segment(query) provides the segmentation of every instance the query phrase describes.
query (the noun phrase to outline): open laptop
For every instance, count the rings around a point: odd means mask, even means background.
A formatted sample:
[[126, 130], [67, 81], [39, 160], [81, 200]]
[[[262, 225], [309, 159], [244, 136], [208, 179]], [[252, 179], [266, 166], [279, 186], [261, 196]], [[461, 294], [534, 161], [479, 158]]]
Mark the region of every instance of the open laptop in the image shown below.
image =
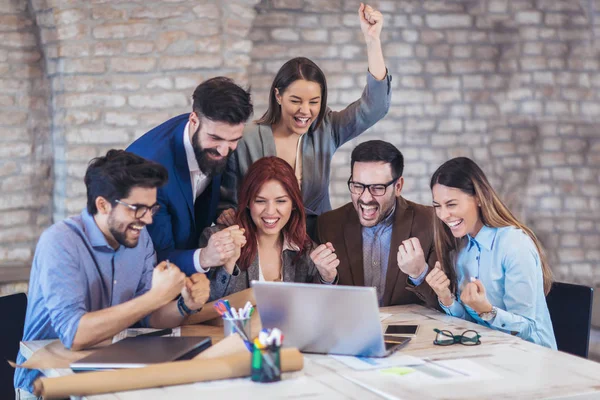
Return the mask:
[[385, 357], [408, 343], [411, 338], [403, 337], [384, 337], [380, 320], [378, 303], [375, 289], [371, 287], [337, 286], [311, 284], [251, 281], [263, 328], [280, 328], [284, 335], [284, 346], [296, 347], [303, 352], [314, 353], [348, 355], [368, 357]]
[[70, 364], [71, 369], [76, 372], [128, 368], [137, 368], [157, 363], [181, 360], [189, 360], [207, 348], [211, 346], [211, 337], [170, 337], [140, 336], [125, 339], [105, 347], [99, 349], [90, 355]]

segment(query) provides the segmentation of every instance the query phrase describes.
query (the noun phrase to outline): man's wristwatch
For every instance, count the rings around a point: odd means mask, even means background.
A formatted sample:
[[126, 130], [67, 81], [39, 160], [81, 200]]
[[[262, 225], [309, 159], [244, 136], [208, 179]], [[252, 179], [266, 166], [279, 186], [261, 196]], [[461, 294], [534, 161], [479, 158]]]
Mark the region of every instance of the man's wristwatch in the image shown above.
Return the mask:
[[184, 317], [186, 316], [195, 314], [199, 312], [202, 308], [201, 308], [197, 310], [193, 310], [189, 309], [185, 304], [184, 299], [181, 295], [177, 301], [177, 307], [180, 314]]
[[488, 312], [479, 313], [479, 317], [484, 321], [488, 322], [492, 320], [496, 317], [497, 313], [497, 308], [494, 306], [492, 306], [492, 310]]

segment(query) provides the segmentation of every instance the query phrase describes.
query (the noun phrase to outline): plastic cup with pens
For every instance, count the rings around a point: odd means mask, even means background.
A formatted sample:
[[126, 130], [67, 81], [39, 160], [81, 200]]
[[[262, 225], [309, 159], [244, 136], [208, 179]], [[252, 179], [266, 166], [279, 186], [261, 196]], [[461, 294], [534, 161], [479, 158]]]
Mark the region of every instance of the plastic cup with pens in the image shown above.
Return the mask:
[[283, 335], [279, 329], [275, 328], [271, 330], [262, 330], [254, 341], [251, 369], [251, 377], [252, 381], [265, 383], [281, 381], [281, 369], [280, 350], [283, 339]]
[[226, 337], [234, 333], [238, 333], [244, 341], [249, 351], [252, 351], [251, 332], [251, 317], [254, 311], [254, 308], [250, 302], [247, 302], [245, 306], [237, 310], [231, 307], [228, 300], [220, 300], [216, 302], [214, 306], [218, 313], [222, 316], [224, 324], [224, 336]]

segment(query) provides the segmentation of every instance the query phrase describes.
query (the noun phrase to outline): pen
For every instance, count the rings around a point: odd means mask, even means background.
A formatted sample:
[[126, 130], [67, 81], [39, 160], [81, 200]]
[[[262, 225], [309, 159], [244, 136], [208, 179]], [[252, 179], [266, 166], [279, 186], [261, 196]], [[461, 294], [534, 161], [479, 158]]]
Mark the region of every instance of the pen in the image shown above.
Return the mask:
[[137, 335], [136, 336], [136, 337], [145, 336], [162, 336], [167, 335], [172, 333], [172, 329], [168, 328], [169, 329], [164, 329], [162, 330], [145, 333]]

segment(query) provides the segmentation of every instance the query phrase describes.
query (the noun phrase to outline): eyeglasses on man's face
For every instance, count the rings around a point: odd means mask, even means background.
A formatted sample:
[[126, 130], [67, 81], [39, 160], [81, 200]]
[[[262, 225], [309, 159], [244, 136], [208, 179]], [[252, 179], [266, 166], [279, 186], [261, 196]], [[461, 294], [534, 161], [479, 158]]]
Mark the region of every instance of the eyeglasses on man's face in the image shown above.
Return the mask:
[[151, 206], [141, 205], [140, 204], [132, 205], [120, 200], [115, 200], [115, 202], [129, 208], [134, 211], [134, 215], [136, 219], [140, 219], [144, 217], [149, 210], [152, 217], [157, 213], [161, 206], [157, 203]]
[[350, 177], [347, 184], [349, 189], [351, 193], [359, 196], [363, 194], [367, 188], [372, 196], [383, 196], [386, 192], [387, 188], [398, 180], [398, 178], [396, 178], [387, 183], [381, 184], [365, 184], [358, 182], [352, 181], [352, 177]]
[[445, 346], [452, 345], [458, 343], [469, 346], [477, 345], [481, 344], [480, 338], [481, 336], [476, 331], [472, 330], [468, 330], [464, 331], [461, 335], [454, 335], [450, 330], [445, 330], [433, 329], [437, 334], [435, 339], [433, 343], [436, 345]]

